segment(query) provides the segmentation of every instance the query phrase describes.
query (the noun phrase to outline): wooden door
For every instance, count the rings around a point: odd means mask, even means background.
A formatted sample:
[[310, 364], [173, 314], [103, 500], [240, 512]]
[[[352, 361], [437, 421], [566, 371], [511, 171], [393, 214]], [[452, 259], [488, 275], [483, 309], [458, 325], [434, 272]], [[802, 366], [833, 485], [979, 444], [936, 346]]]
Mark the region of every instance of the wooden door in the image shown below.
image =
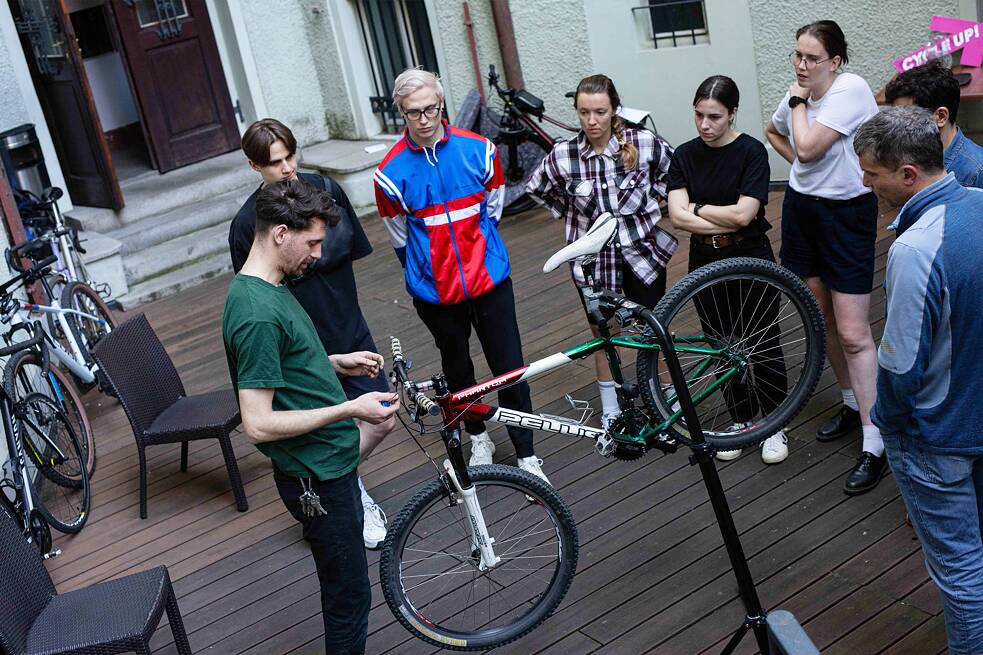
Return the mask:
[[215, 40], [204, 0], [112, 0], [111, 5], [115, 15], [121, 48], [141, 117], [142, 126], [149, 150], [157, 168], [164, 172], [239, 148], [239, 135]]
[[[81, 55], [67, 10], [62, 0], [33, 0], [27, 3], [11, 3], [25, 55], [45, 118], [71, 198], [75, 204], [116, 209], [123, 208], [123, 199], [83, 64]], [[21, 14], [21, 4], [27, 8], [26, 16]]]

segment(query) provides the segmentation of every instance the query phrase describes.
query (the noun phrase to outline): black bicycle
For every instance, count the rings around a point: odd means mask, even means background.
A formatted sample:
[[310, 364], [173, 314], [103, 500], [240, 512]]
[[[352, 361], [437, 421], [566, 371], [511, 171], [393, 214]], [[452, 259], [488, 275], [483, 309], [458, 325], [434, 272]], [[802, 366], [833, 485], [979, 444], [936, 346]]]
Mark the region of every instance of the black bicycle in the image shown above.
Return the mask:
[[[68, 534], [77, 533], [83, 528], [89, 516], [90, 502], [89, 476], [85, 464], [85, 455], [71, 424], [58, 404], [46, 396], [38, 393], [29, 393], [24, 398], [14, 399], [6, 392], [6, 383], [0, 390], [0, 412], [9, 460], [8, 465], [9, 474], [0, 480], [0, 504], [19, 524], [26, 538], [46, 558], [57, 555], [60, 551], [52, 549], [51, 527]], [[34, 351], [40, 353], [44, 368], [47, 364], [42, 328], [34, 323], [31, 338], [0, 349], [0, 357], [15, 356]]]

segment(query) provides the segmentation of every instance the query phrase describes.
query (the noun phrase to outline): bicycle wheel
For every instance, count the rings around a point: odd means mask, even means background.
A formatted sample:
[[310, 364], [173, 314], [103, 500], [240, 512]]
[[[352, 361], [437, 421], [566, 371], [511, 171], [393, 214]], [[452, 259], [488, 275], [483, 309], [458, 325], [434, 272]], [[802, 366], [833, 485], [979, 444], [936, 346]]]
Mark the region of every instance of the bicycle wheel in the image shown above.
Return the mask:
[[[33, 350], [19, 352], [10, 358], [5, 366], [3, 374], [3, 385], [8, 396], [14, 401], [26, 398], [29, 393], [41, 393], [58, 403], [72, 427], [83, 450], [87, 473], [91, 479], [96, 467], [96, 449], [90, 423], [83, 403], [74, 386], [65, 373], [55, 366], [50, 366], [47, 374], [42, 370], [39, 353]], [[30, 441], [30, 435], [25, 435], [25, 451], [40, 466], [39, 453], [43, 451], [42, 444], [36, 444]], [[41, 472], [46, 473], [49, 469], [40, 467]]]
[[[814, 296], [797, 276], [770, 261], [754, 258], [733, 258], [706, 265], [681, 279], [658, 304], [654, 313], [672, 335], [706, 439], [720, 450], [731, 450], [757, 444], [785, 427], [804, 406], [817, 385], [825, 355], [825, 330], [822, 316]], [[637, 358], [638, 383], [645, 405], [654, 415], [669, 419], [679, 408], [665, 361], [659, 351], [642, 351]], [[677, 435], [688, 436], [685, 420], [681, 417], [668, 428]]]
[[15, 405], [14, 428], [17, 437], [24, 443], [29, 439], [35, 443], [44, 443], [43, 465], [39, 464], [32, 458], [25, 458], [31, 485], [32, 498], [40, 513], [52, 527], [64, 533], [76, 533], [80, 531], [88, 519], [90, 506], [89, 478], [84, 467], [84, 456], [78, 440], [64, 414], [56, 403], [42, 394], [32, 393]]
[[395, 519], [385, 540], [380, 561], [380, 581], [386, 601], [395, 617], [418, 639], [451, 650], [484, 650], [516, 640], [541, 624], [561, 602], [575, 574], [578, 554], [578, 539], [573, 517], [555, 490], [540, 480], [514, 467], [492, 465], [469, 468], [497, 555], [502, 559], [498, 566], [480, 572], [464, 507], [451, 501], [450, 495], [440, 479], [432, 482], [414, 496]]
[[65, 314], [70, 329], [86, 360], [87, 364], [92, 365], [94, 362], [91, 355], [91, 351], [102, 337], [109, 333], [117, 326], [111, 311], [96, 291], [82, 282], [75, 281], [67, 283], [63, 291], [61, 301], [61, 307], [94, 316], [99, 318], [94, 319], [74, 313]]

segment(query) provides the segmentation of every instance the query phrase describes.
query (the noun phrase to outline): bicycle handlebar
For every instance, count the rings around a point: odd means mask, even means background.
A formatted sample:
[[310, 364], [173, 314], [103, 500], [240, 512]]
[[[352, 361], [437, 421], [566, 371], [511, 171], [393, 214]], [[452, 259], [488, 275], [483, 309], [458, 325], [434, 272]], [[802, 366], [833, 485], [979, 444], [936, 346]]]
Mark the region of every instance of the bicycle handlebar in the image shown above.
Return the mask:
[[12, 344], [11, 346], [0, 348], [0, 357], [5, 357], [18, 352], [34, 348], [40, 346], [44, 338], [43, 334], [36, 330], [35, 331], [35, 336], [28, 340]]
[[417, 386], [409, 378], [407, 372], [408, 367], [405, 359], [403, 355], [401, 344], [398, 338], [391, 336], [391, 348], [393, 360], [393, 367], [397, 382], [405, 386], [411, 397], [412, 402], [424, 411], [432, 416], [436, 416], [440, 414], [440, 407], [422, 392], [417, 390]]

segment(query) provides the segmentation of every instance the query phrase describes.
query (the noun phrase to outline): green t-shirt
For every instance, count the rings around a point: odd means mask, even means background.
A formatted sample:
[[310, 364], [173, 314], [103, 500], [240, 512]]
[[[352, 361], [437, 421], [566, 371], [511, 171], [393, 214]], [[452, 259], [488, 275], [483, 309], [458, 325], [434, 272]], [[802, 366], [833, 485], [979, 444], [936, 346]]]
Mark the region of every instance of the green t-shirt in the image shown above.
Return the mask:
[[[347, 399], [310, 318], [285, 285], [275, 286], [255, 276], [237, 274], [229, 287], [223, 317], [223, 337], [232, 381], [237, 393], [240, 388], [274, 389], [273, 411], [314, 409], [341, 404]], [[347, 419], [326, 425], [308, 434], [258, 445], [259, 450], [271, 459], [282, 472], [295, 477], [313, 477], [321, 481], [337, 478], [354, 470], [359, 463], [359, 432], [353, 420]]]

